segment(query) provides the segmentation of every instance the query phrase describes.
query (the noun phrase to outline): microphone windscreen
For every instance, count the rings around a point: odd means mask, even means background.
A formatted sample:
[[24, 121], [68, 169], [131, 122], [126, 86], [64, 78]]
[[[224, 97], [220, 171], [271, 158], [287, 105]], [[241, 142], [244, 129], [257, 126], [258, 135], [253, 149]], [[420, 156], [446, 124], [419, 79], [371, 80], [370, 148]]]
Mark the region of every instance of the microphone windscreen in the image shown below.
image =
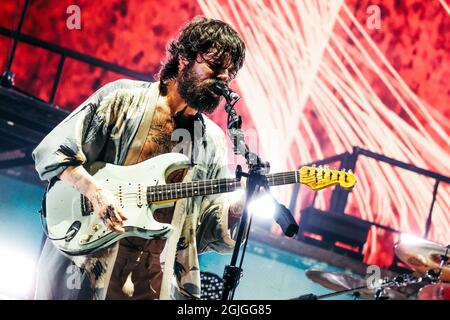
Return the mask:
[[222, 81], [216, 81], [216, 82], [213, 87], [213, 92], [219, 95], [224, 95], [226, 92], [226, 84]]

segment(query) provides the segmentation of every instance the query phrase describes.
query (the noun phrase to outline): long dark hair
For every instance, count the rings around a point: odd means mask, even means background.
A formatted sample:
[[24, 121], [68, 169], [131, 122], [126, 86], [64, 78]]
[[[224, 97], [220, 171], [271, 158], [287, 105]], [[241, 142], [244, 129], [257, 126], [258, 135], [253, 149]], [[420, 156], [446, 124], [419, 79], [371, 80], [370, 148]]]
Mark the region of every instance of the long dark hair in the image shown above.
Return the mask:
[[196, 17], [182, 28], [177, 39], [169, 42], [167, 60], [163, 63], [158, 75], [160, 81], [159, 88], [162, 95], [167, 95], [167, 87], [166, 80], [172, 79], [178, 75], [179, 56], [183, 56], [190, 61], [196, 60], [198, 54], [205, 54], [214, 48], [215, 56], [215, 60], [220, 61], [225, 57], [232, 64], [233, 68], [236, 72], [242, 67], [245, 56], [245, 44], [236, 31], [228, 24], [220, 20], [201, 17]]

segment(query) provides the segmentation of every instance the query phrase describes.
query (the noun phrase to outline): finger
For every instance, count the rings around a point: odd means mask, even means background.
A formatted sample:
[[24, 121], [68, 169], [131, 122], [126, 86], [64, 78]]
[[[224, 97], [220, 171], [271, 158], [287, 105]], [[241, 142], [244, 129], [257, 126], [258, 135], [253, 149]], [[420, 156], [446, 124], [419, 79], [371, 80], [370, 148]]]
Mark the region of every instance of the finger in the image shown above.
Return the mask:
[[120, 234], [124, 233], [125, 231], [123, 227], [118, 225], [116, 225], [113, 227], [113, 231], [114, 231]]
[[125, 230], [119, 225], [115, 224], [115, 223], [108, 219], [107, 221], [106, 219], [105, 225], [107, 226], [108, 230], [113, 231], [119, 233], [124, 233]]
[[128, 220], [128, 219], [122, 212], [118, 211], [118, 213], [120, 217], [123, 221]]
[[110, 230], [113, 231], [114, 229], [114, 225], [110, 219], [105, 219], [107, 220], [103, 220], [105, 225], [109, 231]]
[[108, 224], [107, 225], [109, 230], [116, 232], [116, 233], [121, 234], [125, 232], [124, 228], [122, 226], [122, 222], [118, 223], [111, 220], [108, 220]]
[[117, 210], [116, 210], [114, 206], [110, 205], [107, 208], [108, 213], [109, 211], [109, 216], [110, 216], [112, 221], [115, 223], [121, 224], [122, 222], [122, 220], [119, 215]]
[[109, 230], [113, 230], [114, 224], [110, 217], [110, 215], [108, 211], [107, 210], [99, 215], [103, 223]]
[[99, 215], [100, 218], [104, 224], [107, 224], [107, 220], [110, 220], [106, 218], [106, 211], [104, 212], [100, 212]]
[[115, 212], [112, 214], [113, 222], [117, 224], [122, 225], [122, 219], [118, 213], [116, 212]]

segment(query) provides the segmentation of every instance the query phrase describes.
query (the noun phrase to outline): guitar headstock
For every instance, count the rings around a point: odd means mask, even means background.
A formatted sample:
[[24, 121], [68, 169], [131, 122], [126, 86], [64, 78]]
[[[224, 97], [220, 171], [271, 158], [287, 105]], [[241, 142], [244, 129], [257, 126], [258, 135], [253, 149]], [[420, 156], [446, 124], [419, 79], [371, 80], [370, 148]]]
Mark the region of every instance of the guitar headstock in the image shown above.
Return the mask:
[[344, 189], [351, 189], [355, 185], [357, 181], [355, 176], [350, 170], [346, 173], [345, 169], [340, 171], [339, 170], [320, 167], [315, 167], [303, 166], [299, 171], [300, 179], [300, 183], [305, 184], [315, 191], [329, 187], [335, 185], [339, 185]]

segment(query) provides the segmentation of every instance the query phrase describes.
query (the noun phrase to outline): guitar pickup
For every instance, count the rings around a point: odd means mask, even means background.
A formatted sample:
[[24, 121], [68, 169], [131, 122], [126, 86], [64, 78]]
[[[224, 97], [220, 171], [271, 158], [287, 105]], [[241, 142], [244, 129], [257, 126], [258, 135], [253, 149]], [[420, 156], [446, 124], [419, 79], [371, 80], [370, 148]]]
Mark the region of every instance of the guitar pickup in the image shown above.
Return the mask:
[[83, 195], [81, 195], [81, 212], [82, 216], [87, 216], [91, 215], [94, 211], [92, 203]]

